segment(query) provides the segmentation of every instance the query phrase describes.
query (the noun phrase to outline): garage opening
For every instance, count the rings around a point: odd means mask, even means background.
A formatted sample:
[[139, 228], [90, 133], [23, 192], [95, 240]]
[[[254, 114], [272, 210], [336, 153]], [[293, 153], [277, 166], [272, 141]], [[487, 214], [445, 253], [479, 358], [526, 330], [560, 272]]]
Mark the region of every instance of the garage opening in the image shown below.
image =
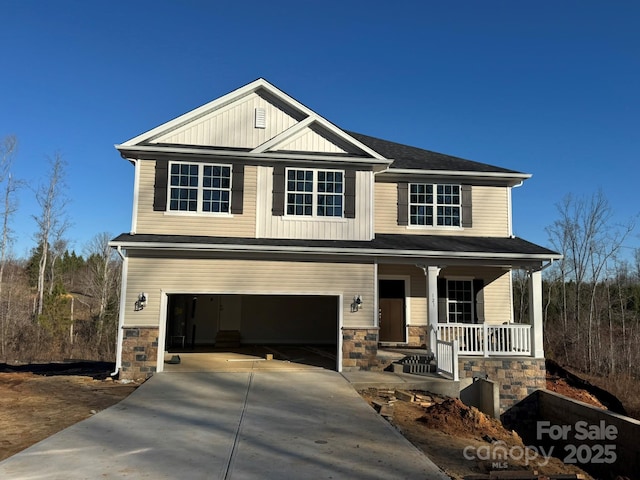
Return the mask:
[[165, 343], [165, 351], [174, 353], [189, 352], [250, 351], [254, 354], [271, 353], [276, 359], [315, 365], [336, 370], [339, 327], [338, 313], [339, 301], [338, 296], [294, 295], [202, 294], [170, 294], [168, 298]]

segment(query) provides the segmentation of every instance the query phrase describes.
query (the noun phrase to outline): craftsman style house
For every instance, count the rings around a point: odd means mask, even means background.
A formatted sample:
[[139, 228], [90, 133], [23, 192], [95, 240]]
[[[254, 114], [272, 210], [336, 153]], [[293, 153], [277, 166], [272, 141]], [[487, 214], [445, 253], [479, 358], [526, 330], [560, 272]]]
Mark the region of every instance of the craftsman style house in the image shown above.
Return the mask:
[[[471, 376], [478, 365], [490, 372], [513, 368], [506, 360], [518, 359], [523, 369], [543, 369], [541, 269], [559, 255], [511, 235], [511, 191], [531, 175], [387, 141], [341, 129], [261, 78], [205, 105], [116, 146], [122, 157], [133, 163], [135, 174], [131, 230], [111, 241], [124, 260], [117, 366], [123, 378], [143, 377], [163, 369], [165, 351], [172, 347], [215, 345], [220, 332], [235, 332], [243, 344], [325, 344], [335, 348], [336, 370], [382, 368], [377, 353], [381, 346], [414, 346], [434, 351], [441, 371]], [[512, 270], [524, 269], [529, 273], [530, 321], [526, 324], [513, 324]]]

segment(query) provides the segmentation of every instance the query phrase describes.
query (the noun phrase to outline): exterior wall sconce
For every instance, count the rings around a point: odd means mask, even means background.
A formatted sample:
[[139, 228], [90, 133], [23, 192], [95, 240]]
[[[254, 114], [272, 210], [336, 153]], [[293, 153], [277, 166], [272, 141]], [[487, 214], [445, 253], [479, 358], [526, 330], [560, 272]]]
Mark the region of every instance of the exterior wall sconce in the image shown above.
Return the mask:
[[362, 298], [360, 295], [356, 295], [353, 299], [353, 303], [351, 305], [351, 310], [352, 312], [356, 312], [362, 308], [363, 304]]
[[147, 303], [148, 296], [145, 292], [141, 292], [140, 294], [139, 292], [138, 298], [135, 303], [134, 308], [135, 311], [140, 311], [144, 309], [146, 307]]

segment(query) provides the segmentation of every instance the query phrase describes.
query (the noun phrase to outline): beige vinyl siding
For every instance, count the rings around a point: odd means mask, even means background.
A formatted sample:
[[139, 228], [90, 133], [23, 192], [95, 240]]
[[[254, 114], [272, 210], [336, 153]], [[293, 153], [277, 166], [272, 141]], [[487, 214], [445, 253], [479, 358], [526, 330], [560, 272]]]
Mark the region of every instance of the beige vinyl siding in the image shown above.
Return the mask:
[[388, 234], [445, 235], [455, 234], [473, 236], [509, 236], [509, 192], [507, 187], [477, 186], [472, 186], [472, 207], [473, 227], [464, 229], [456, 228], [438, 228], [402, 226], [397, 225], [397, 183], [375, 182], [375, 232]]
[[[252, 93], [234, 103], [216, 110], [153, 140], [153, 143], [165, 143], [191, 145], [231, 147], [236, 148], [254, 148], [269, 140], [297, 123], [296, 119], [276, 105], [256, 93]], [[264, 108], [266, 115], [266, 128], [255, 128], [255, 108]]]
[[321, 152], [326, 153], [347, 153], [346, 151], [325, 137], [309, 129], [305, 129], [302, 133], [289, 141], [287, 141], [275, 148], [275, 150], [290, 151]]
[[244, 188], [243, 213], [234, 215], [198, 214], [179, 212], [165, 212], [153, 210], [153, 205], [155, 174], [155, 161], [141, 160], [139, 164], [140, 172], [140, 183], [138, 187], [138, 198], [137, 221], [134, 227], [135, 233], [144, 234], [167, 234], [225, 236], [234, 237], [255, 237], [256, 211], [257, 167], [253, 166], [246, 166], [244, 173]]
[[443, 269], [440, 273], [440, 277], [449, 278], [465, 278], [472, 279], [476, 278], [484, 280], [484, 301], [485, 321], [489, 324], [500, 324], [512, 321], [512, 302], [511, 273], [500, 268], [482, 267], [449, 267]]
[[[160, 301], [163, 293], [270, 294], [280, 294], [343, 295], [343, 327], [374, 327], [375, 318], [373, 312], [374, 278], [374, 264], [323, 263], [220, 259], [195, 259], [147, 258], [129, 257], [125, 306], [125, 326], [157, 325], [165, 319], [160, 319]], [[148, 293], [148, 305], [144, 310], [136, 312], [132, 307], [140, 292]], [[351, 313], [351, 303], [354, 296], [360, 294], [364, 300], [363, 309]]]
[[486, 323], [495, 324], [500, 324], [512, 322], [512, 293], [510, 277], [510, 273], [506, 272], [489, 284], [485, 286], [485, 291], [484, 295], [485, 303], [485, 313]]
[[427, 317], [426, 288], [426, 280], [424, 272], [422, 269], [412, 265], [392, 265], [380, 264], [378, 271], [379, 279], [390, 278], [400, 278], [409, 277], [409, 293], [405, 292], [409, 306], [408, 313], [407, 324], [415, 326], [428, 324]]
[[356, 171], [356, 213], [355, 218], [304, 218], [300, 216], [272, 216], [272, 209], [273, 167], [258, 167], [257, 183], [259, 187], [257, 202], [259, 214], [257, 221], [257, 238], [264, 238], [330, 239], [335, 240], [368, 240], [372, 239], [371, 224], [371, 210], [370, 205], [372, 178], [372, 172], [362, 171]]

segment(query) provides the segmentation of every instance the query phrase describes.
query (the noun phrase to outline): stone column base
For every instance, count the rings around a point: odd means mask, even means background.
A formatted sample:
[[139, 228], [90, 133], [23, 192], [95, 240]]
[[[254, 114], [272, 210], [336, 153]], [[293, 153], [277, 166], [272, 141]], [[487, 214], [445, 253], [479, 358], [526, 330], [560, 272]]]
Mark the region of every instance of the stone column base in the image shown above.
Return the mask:
[[342, 328], [343, 339], [342, 352], [342, 367], [343, 371], [371, 370], [375, 370], [379, 368], [377, 357], [378, 345], [378, 327], [371, 327], [367, 328]]
[[142, 380], [150, 377], [156, 372], [157, 368], [158, 342], [159, 327], [123, 327], [123, 339], [121, 365], [119, 376], [120, 379], [133, 380]]

